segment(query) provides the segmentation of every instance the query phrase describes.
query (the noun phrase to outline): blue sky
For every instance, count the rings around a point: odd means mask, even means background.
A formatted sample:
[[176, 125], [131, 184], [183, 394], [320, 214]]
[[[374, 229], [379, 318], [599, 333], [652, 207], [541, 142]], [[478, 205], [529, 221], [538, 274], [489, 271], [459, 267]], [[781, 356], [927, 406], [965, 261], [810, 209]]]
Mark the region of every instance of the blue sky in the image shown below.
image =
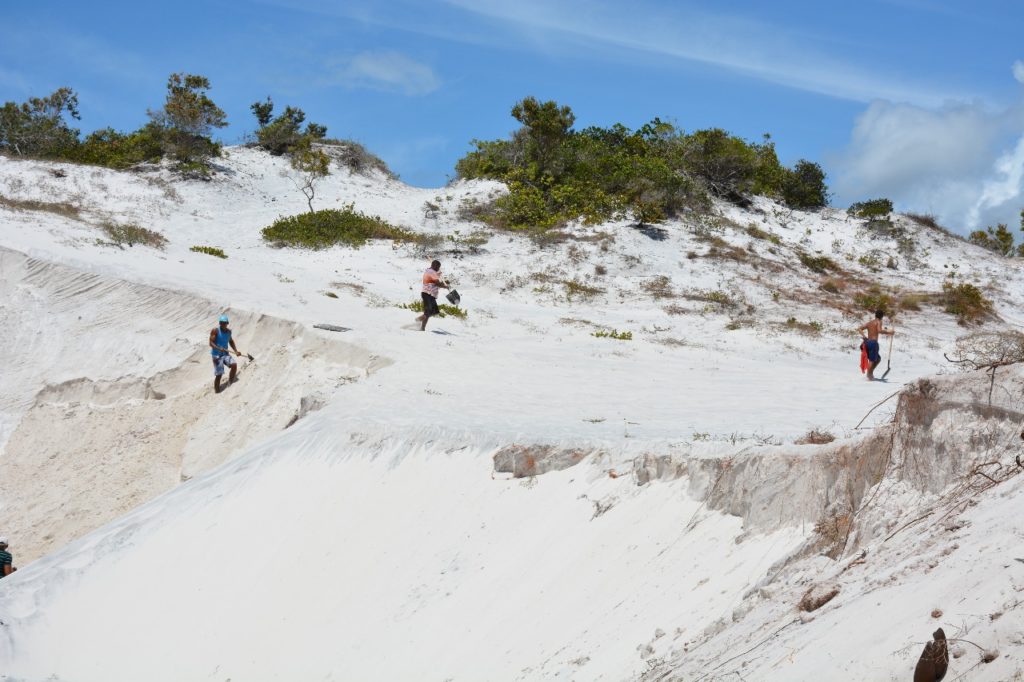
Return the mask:
[[770, 131], [785, 163], [804, 158], [820, 161], [828, 172], [836, 206], [879, 195], [891, 196], [901, 208], [937, 214], [957, 229], [998, 220], [1016, 225], [1024, 199], [1024, 66], [1018, 28], [1024, 24], [1024, 4], [1010, 1], [865, 0], [855, 3], [733, 1], [729, 2], [558, 0], [396, 0], [392, 2], [290, 0], [67, 3], [42, 0], [31, 3], [6, 3], [0, 33], [0, 100], [21, 100], [68, 84], [80, 93], [83, 131], [108, 126], [129, 130], [144, 123], [146, 108], [161, 105], [167, 75], [173, 71], [201, 73], [212, 79], [212, 96], [232, 122], [221, 138], [233, 143], [256, 126], [248, 105], [269, 95], [280, 105], [297, 105], [334, 136], [356, 139], [384, 158], [406, 182], [423, 186], [443, 185], [471, 139], [502, 137], [516, 127], [508, 112], [515, 101], [529, 94], [572, 106], [579, 125], [623, 123], [635, 127], [658, 115], [688, 130], [717, 126], [753, 140]]

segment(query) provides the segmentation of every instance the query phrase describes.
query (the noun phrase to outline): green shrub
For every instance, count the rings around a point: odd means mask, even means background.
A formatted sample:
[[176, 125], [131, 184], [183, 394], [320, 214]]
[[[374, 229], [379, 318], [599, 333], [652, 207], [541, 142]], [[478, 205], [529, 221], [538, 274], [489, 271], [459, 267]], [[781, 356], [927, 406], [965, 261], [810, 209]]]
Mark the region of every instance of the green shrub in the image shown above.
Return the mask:
[[999, 224], [994, 228], [990, 226], [983, 230], [974, 231], [969, 234], [968, 241], [1000, 255], [1007, 257], [1018, 255], [1024, 255], [1024, 244], [1019, 250], [1014, 247], [1014, 237], [1005, 224]]
[[526, 163], [536, 167], [539, 175], [543, 175], [551, 166], [558, 163], [561, 143], [567, 138], [576, 117], [568, 106], [560, 106], [554, 101], [539, 102], [535, 97], [527, 97], [514, 105], [510, 114], [522, 124], [521, 134], [524, 144]]
[[688, 171], [700, 178], [715, 195], [728, 199], [738, 199], [752, 190], [758, 164], [757, 148], [738, 137], [732, 135], [721, 129], [715, 128], [695, 131], [684, 140], [685, 156], [685, 166]]
[[452, 247], [450, 252], [458, 254], [465, 252], [472, 254], [479, 254], [490, 239], [490, 234], [485, 231], [474, 231], [465, 235], [461, 234], [461, 230], [454, 230], [452, 234], [447, 235], [442, 239]]
[[132, 223], [121, 224], [106, 222], [101, 225], [101, 228], [112, 243], [122, 248], [125, 246], [132, 247], [138, 244], [152, 247], [158, 249], [163, 249], [168, 241], [162, 234]]
[[567, 299], [571, 300], [575, 296], [586, 299], [591, 298], [600, 294], [604, 293], [604, 289], [588, 285], [575, 279], [571, 280], [566, 280], [561, 282], [565, 290]]
[[799, 252], [798, 256], [801, 263], [808, 268], [813, 271], [820, 274], [840, 270], [835, 262], [826, 256], [813, 256], [804, 252]]
[[80, 141], [79, 130], [71, 127], [69, 122], [79, 118], [77, 94], [69, 88], [61, 88], [45, 98], [31, 98], [24, 103], [6, 102], [0, 109], [0, 151], [43, 158], [60, 159], [121, 169], [169, 156], [176, 161], [176, 170], [187, 176], [207, 177], [211, 170], [209, 159], [220, 154], [221, 146], [211, 138], [212, 132], [227, 125], [225, 113], [206, 95], [211, 85], [206, 77], [176, 72], [169, 77], [164, 107], [147, 112], [151, 122], [132, 133], [123, 133], [108, 127], [97, 130]]
[[631, 331], [620, 331], [613, 329], [611, 330], [599, 330], [592, 333], [592, 336], [599, 338], [608, 338], [618, 340], [628, 341], [634, 339]]
[[533, 186], [518, 182], [510, 182], [508, 193], [494, 201], [494, 216], [489, 222], [498, 227], [515, 230], [544, 229], [553, 227], [562, 222], [560, 215], [554, 207], [549, 206], [547, 198], [542, 191]]
[[792, 330], [809, 335], [817, 335], [821, 333], [825, 326], [820, 322], [812, 320], [805, 322], [800, 322], [794, 317], [789, 317], [786, 322], [786, 327]]
[[315, 123], [308, 123], [304, 131], [302, 125], [305, 120], [305, 113], [300, 109], [289, 106], [277, 117], [273, 117], [274, 104], [269, 96], [265, 101], [254, 103], [249, 107], [256, 117], [259, 126], [256, 132], [257, 145], [274, 155], [281, 155], [291, 152], [304, 138], [310, 140], [320, 140], [326, 136], [326, 127]]
[[882, 310], [888, 312], [892, 312], [894, 308], [894, 300], [891, 295], [885, 293], [877, 286], [872, 286], [868, 290], [857, 293], [854, 297], [854, 301], [859, 308], [866, 311], [872, 311]]
[[858, 259], [858, 263], [872, 271], [878, 271], [880, 268], [880, 260], [877, 253], [872, 252], [861, 256]]
[[620, 124], [573, 130], [575, 117], [570, 108], [528, 97], [514, 106], [512, 114], [523, 125], [506, 140], [473, 141], [474, 149], [456, 163], [458, 178], [489, 178], [505, 182], [510, 193], [494, 202], [491, 212], [475, 215], [500, 228], [546, 230], [576, 219], [591, 224], [629, 215], [640, 224], [657, 223], [687, 210], [703, 211], [709, 207], [709, 193], [741, 203], [750, 192], [783, 198], [799, 207], [825, 205], [824, 174], [817, 165], [802, 161], [792, 169], [782, 168], [769, 137], [762, 143], [751, 143], [718, 129], [699, 130], [688, 134], [657, 118], [634, 131]]
[[[449, 316], [464, 319], [467, 317], [467, 311], [459, 307], [443, 303], [438, 303], [439, 313], [438, 317], [443, 318]], [[405, 304], [398, 304], [399, 308], [422, 313], [423, 311], [423, 304], [422, 299]]]
[[131, 133], [122, 133], [110, 128], [101, 129], [89, 134], [75, 150], [68, 155], [69, 159], [82, 163], [103, 166], [115, 169], [125, 169], [141, 163], [159, 161], [163, 155], [163, 149], [160, 138], [160, 131], [156, 126], [149, 124]]
[[410, 231], [391, 225], [378, 216], [370, 216], [354, 210], [353, 204], [348, 204], [342, 209], [327, 209], [280, 218], [262, 230], [263, 239], [277, 246], [289, 246], [316, 249], [321, 249], [340, 244], [356, 248], [363, 246], [369, 239], [389, 239], [397, 241], [417, 241], [418, 235]]
[[992, 314], [993, 310], [993, 303], [986, 298], [978, 287], [970, 283], [962, 282], [957, 284], [952, 281], [946, 281], [943, 285], [941, 300], [946, 312], [956, 316], [959, 324], [979, 323]]
[[694, 290], [684, 295], [686, 299], [700, 301], [719, 306], [723, 308], [732, 308], [737, 306], [738, 302], [726, 292], [722, 290]]
[[166, 98], [163, 108], [148, 112], [152, 124], [157, 131], [164, 154], [177, 162], [176, 169], [186, 176], [204, 177], [210, 173], [209, 159], [220, 155], [221, 146], [210, 137], [214, 130], [228, 126], [225, 113], [210, 98], [207, 93], [211, 86], [209, 79], [204, 76], [184, 73], [173, 73], [168, 77]]
[[222, 249], [216, 247], [204, 246], [197, 246], [199, 245], [190, 247], [190, 251], [209, 255], [224, 259], [229, 258]]
[[793, 168], [785, 173], [782, 188], [782, 195], [784, 200], [789, 207], [797, 209], [818, 209], [828, 205], [828, 191], [825, 182], [825, 173], [819, 164], [805, 160], [799, 160]]
[[18, 155], [46, 158], [63, 158], [78, 145], [79, 130], [70, 127], [70, 121], [80, 119], [77, 94], [69, 88], [63, 86], [44, 98], [34, 97], [20, 104], [9, 100], [0, 109], [0, 150]]
[[883, 218], [891, 214], [893, 210], [893, 205], [890, 199], [883, 198], [853, 203], [846, 212], [853, 217], [872, 219], [873, 218]]

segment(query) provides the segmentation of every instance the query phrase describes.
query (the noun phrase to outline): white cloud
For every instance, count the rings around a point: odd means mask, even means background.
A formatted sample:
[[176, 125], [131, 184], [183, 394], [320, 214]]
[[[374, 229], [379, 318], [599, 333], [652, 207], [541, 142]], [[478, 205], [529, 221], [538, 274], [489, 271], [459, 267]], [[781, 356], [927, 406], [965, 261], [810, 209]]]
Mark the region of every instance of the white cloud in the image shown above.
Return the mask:
[[1015, 79], [1020, 83], [1024, 83], [1024, 64], [1021, 60], [1017, 60], [1013, 63], [1012, 70]]
[[[991, 175], [984, 181], [981, 193], [968, 214], [967, 222], [970, 227], [978, 227], [986, 213], [997, 213], [1001, 219], [994, 222], [1012, 223], [1000, 214], [1019, 210], [1024, 180], [1024, 135], [1022, 135], [1013, 149], [1006, 152], [995, 161]], [[1008, 210], [1000, 211], [1001, 207]]]
[[1024, 129], [1021, 106], [996, 112], [978, 103], [951, 105], [935, 109], [877, 100], [856, 120], [847, 149], [829, 164], [833, 171], [833, 188], [843, 203], [883, 196], [893, 199], [899, 209], [936, 214], [950, 228], [963, 231], [998, 222], [1014, 223], [1024, 201]]
[[334, 59], [328, 65], [328, 76], [324, 79], [327, 84], [341, 85], [352, 88], [363, 88], [391, 92], [398, 92], [408, 95], [423, 95], [437, 90], [441, 84], [440, 79], [431, 67], [420, 63], [399, 52], [393, 51], [367, 51], [348, 56]]

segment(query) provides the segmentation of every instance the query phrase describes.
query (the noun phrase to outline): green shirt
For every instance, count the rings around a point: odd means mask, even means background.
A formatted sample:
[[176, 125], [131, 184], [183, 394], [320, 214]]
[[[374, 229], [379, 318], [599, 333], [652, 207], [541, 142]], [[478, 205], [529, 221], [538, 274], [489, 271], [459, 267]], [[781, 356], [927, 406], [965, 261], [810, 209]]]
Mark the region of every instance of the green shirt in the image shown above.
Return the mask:
[[11, 554], [4, 550], [0, 550], [0, 578], [4, 578], [4, 573], [3, 566], [12, 566], [13, 562], [13, 558]]

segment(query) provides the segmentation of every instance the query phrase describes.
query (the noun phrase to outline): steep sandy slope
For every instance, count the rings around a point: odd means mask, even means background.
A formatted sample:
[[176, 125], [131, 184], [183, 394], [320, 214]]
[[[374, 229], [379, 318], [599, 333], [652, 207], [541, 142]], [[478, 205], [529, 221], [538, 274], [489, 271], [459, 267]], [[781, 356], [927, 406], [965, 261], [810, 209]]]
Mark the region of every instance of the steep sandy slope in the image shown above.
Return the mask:
[[[693, 532], [684, 522], [703, 512], [681, 481], [641, 490], [627, 475], [614, 479], [596, 465], [522, 481], [493, 479], [489, 455], [496, 449], [469, 434], [440, 430], [406, 433], [381, 424], [355, 424], [328, 408], [212, 476], [193, 480], [112, 525], [39, 562], [0, 590], [5, 625], [0, 643], [0, 660], [13, 679], [168, 679], [533, 679], [564, 675], [616, 680], [644, 669], [644, 648], [658, 628], [699, 630], [714, 621], [724, 604], [739, 603], [745, 584], [801, 542], [796, 528], [756, 535], [737, 545], [741, 519], [712, 514], [717, 520]], [[97, 609], [113, 590], [132, 596]], [[87, 613], [94, 614], [85, 633], [80, 628]]]
[[[513, 478], [491, 471], [491, 455], [499, 465], [508, 446], [452, 429], [397, 430], [387, 419], [355, 420], [340, 405], [330, 406], [243, 457], [195, 480], [41, 561], [0, 586], [4, 625], [0, 657], [11, 679], [344, 679], [374, 677], [393, 679], [729, 679], [905, 679], [911, 674], [916, 650], [939, 624], [953, 641], [953, 672], [982, 680], [1008, 680], [1021, 671], [1019, 568], [1012, 548], [1022, 529], [1013, 516], [1022, 494], [1014, 458], [1023, 412], [1011, 407], [1024, 386], [1020, 369], [1000, 382], [1008, 397], [988, 408], [984, 376], [921, 382], [902, 394], [895, 424], [849, 443], [825, 446], [765, 446], [718, 454], [565, 442], [517, 449], [519, 456], [563, 461], [542, 476]], [[811, 589], [838, 595], [811, 613], [798, 606]], [[855, 517], [846, 532], [832, 533], [823, 522], [842, 514]], [[986, 664], [976, 647], [998, 653]]]
[[[659, 650], [662, 656], [643, 680], [754, 679], [775, 680], [810, 679], [909, 680], [925, 643], [940, 626], [949, 642], [951, 661], [947, 679], [1006, 680], [1024, 678], [1024, 597], [1024, 551], [1020, 551], [1024, 528], [1019, 512], [1024, 496], [1024, 479], [1015, 458], [1021, 455], [1024, 420], [1024, 367], [1001, 368], [993, 385], [984, 371], [948, 379], [923, 379], [903, 392], [893, 424], [877, 429], [875, 447], [859, 451], [861, 471], [885, 472], [870, 489], [854, 487], [828, 501], [808, 549], [814, 550], [807, 558], [782, 565], [746, 594], [742, 604], [730, 618], [685, 641]], [[829, 597], [823, 605], [808, 611], [807, 604], [820, 597]], [[874, 450], [876, 461], [863, 460]], [[823, 550], [839, 561], [817, 554]]]
[[[993, 423], [985, 412], [935, 418], [931, 442], [892, 443], [896, 399], [863, 416], [885, 396], [949, 366], [941, 357], [966, 330], [934, 300], [946, 280], [975, 282], [996, 304], [988, 330], [1014, 326], [1023, 296], [1020, 266], [900, 217], [883, 230], [834, 211], [795, 213], [764, 200], [641, 230], [625, 222], [567, 229], [571, 238], [544, 246], [459, 219], [458, 206], [502, 191], [487, 182], [424, 190], [337, 170], [319, 194], [321, 208], [346, 203], [443, 240], [428, 248], [382, 243], [310, 253], [266, 246], [258, 231], [279, 215], [304, 210], [281, 159], [234, 147], [213, 183], [169, 181], [165, 173], [135, 175], [85, 168], [0, 159], [0, 245], [29, 254], [5, 254], [2, 350], [20, 374], [2, 389], [8, 439], [0, 464], [18, 475], [3, 514], [17, 520], [23, 556], [37, 556], [172, 485], [175, 490], [31, 564], [0, 586], [0, 669], [13, 679], [325, 679], [613, 679], [753, 675], [747, 679], [822, 679], [823, 660], [858, 680], [903, 676], [912, 663], [884, 649], [924, 640], [934, 623], [894, 619], [891, 634], [844, 649], [838, 625], [835, 646], [822, 652], [811, 646], [834, 603], [803, 619], [794, 605], [813, 582], [831, 575], [853, 556], [959, 485]], [[856, 332], [874, 283], [901, 302], [890, 384], [864, 383], [856, 369]], [[203, 348], [206, 328], [221, 307], [237, 311], [236, 331], [259, 360], [230, 392], [211, 397]], [[468, 318], [434, 320], [427, 335], [406, 330], [421, 268], [439, 254], [463, 295]], [[169, 238], [166, 250], [98, 244], [103, 220], [137, 221]], [[732, 656], [795, 619], [790, 664]], [[970, 447], [931, 480], [900, 463], [964, 439]], [[863, 565], [868, 577], [840, 594], [864, 594], [893, 567], [893, 558]], [[307, 394], [326, 407], [280, 434]], [[793, 444], [812, 427], [831, 431], [839, 440], [823, 446]], [[342, 347], [309, 328], [318, 321], [345, 325]], [[881, 614], [851, 607], [856, 633], [874, 628]], [[989, 514], [968, 531], [980, 548], [997, 514]], [[223, 247], [227, 261], [188, 251], [197, 244]], [[189, 476], [258, 441], [263, 442], [205, 475]], [[920, 580], [906, 570], [893, 580], [913, 595]], [[631, 341], [595, 337], [602, 330], [630, 331]], [[945, 389], [952, 397], [974, 389], [959, 379]], [[116, 493], [94, 493], [109, 477], [120, 481]], [[907, 547], [942, 548], [914, 534]], [[824, 274], [811, 268], [822, 255], [833, 260]], [[32, 321], [45, 317], [58, 325], [48, 333]], [[991, 595], [972, 585], [979, 605]], [[867, 649], [874, 668], [857, 663]]]
[[206, 471], [292, 422], [302, 412], [322, 405], [338, 388], [386, 365], [387, 360], [328, 336], [276, 318], [229, 310], [233, 319], [249, 336], [239, 338], [238, 346], [256, 357], [256, 362], [241, 361], [241, 381], [219, 396], [212, 395], [209, 353], [204, 338], [223, 310], [198, 297], [73, 270], [0, 249], [0, 293], [4, 300], [0, 342], [7, 370], [0, 379], [0, 403], [8, 434], [0, 461], [0, 509], [5, 533], [20, 539], [19, 553], [23, 564], [92, 530], [199, 472]]

